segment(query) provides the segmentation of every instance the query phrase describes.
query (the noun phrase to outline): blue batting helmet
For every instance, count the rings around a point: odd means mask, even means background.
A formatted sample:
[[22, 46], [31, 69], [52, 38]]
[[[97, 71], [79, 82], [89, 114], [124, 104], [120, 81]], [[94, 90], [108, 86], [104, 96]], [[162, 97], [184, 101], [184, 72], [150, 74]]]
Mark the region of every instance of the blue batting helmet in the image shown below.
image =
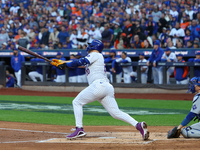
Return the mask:
[[103, 43], [102, 42], [102, 41], [95, 39], [92, 41], [93, 42], [89, 44], [86, 51], [88, 52], [92, 50], [97, 50], [101, 53], [104, 47]]
[[189, 92], [194, 93], [196, 92], [195, 89], [195, 85], [200, 86], [200, 77], [192, 77], [194, 78], [190, 79], [188, 87], [188, 89], [187, 93], [191, 93]]

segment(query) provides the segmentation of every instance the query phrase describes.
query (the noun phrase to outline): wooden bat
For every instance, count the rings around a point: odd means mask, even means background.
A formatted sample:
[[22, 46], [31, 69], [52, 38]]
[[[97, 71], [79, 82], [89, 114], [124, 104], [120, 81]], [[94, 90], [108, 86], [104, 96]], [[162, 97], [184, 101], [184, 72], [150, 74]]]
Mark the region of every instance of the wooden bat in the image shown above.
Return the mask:
[[[40, 55], [36, 53], [21, 46], [17, 45], [16, 46], [19, 50], [27, 53], [36, 57], [46, 60], [47, 62], [51, 62], [52, 61], [47, 58]], [[65, 63], [71, 62], [71, 60], [67, 61], [62, 61]]]

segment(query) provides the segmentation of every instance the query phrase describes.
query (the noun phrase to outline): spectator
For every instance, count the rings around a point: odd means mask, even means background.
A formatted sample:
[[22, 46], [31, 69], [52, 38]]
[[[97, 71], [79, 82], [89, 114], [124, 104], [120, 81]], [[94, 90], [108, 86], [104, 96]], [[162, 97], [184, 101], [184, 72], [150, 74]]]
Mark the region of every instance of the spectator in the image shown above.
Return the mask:
[[[40, 42], [40, 44], [45, 44], [43, 45], [47, 46], [49, 42], [50, 31], [49, 33], [48, 27], [46, 27], [43, 29], [42, 36]], [[58, 35], [59, 37], [59, 34]]]
[[7, 48], [7, 43], [5, 42], [3, 43], [2, 44], [2, 45], [0, 49], [2, 50], [6, 50]]
[[80, 32], [79, 30], [77, 36], [76, 40], [77, 38], [77, 43], [78, 47], [77, 48], [83, 49], [83, 46], [88, 44], [88, 42], [89, 36], [87, 32], [86, 33], [84, 29], [80, 29]]
[[[147, 76], [148, 70], [148, 66], [142, 66], [140, 67], [141, 75], [141, 82], [142, 84], [146, 84], [147, 82]], [[146, 64], [147, 60], [146, 61], [145, 57], [144, 53], [140, 53], [139, 56], [139, 62], [138, 60], [139, 64], [141, 62], [145, 62]], [[131, 73], [131, 77], [137, 78], [137, 72], [132, 71], [134, 72]]]
[[[177, 62], [177, 60], [176, 56], [174, 52], [173, 51], [172, 53], [170, 48], [166, 48], [164, 51], [166, 52], [162, 55], [161, 60], [161, 61], [166, 62]], [[174, 71], [174, 67], [169, 67], [167, 70], [167, 84], [170, 84], [170, 80], [169, 80], [171, 75], [173, 75]]]
[[142, 33], [142, 28], [140, 27], [136, 27], [135, 32], [135, 34], [139, 36], [139, 38], [141, 41], [145, 41], [147, 39], [145, 34], [144, 33], [143, 31]]
[[56, 25], [54, 28], [53, 26], [53, 31], [54, 32], [50, 33], [49, 40], [52, 40], [53, 44], [58, 44], [59, 40], [58, 38], [59, 30], [58, 32]]
[[120, 25], [118, 22], [114, 22], [114, 30], [113, 41], [115, 41], [117, 37], [118, 34], [122, 32], [122, 28], [121, 30]]
[[165, 14], [163, 12], [162, 15], [158, 22], [158, 31], [159, 33], [163, 33], [163, 29], [166, 29], [168, 23], [165, 18]]
[[4, 28], [2, 28], [0, 32], [0, 46], [2, 46], [2, 44], [6, 42], [6, 44], [8, 40], [10, 40], [9, 36], [8, 35], [8, 34]]
[[74, 49], [78, 47], [77, 35], [78, 37], [77, 31], [75, 28], [72, 32], [72, 33], [69, 38], [69, 40], [71, 44], [72, 48], [74, 48]]
[[19, 46], [21, 46], [25, 48], [27, 48], [27, 47], [29, 43], [28, 38], [27, 40], [26, 33], [24, 32], [22, 32], [20, 36], [20, 37], [17, 42]]
[[64, 26], [63, 27], [62, 25], [61, 30], [58, 35], [57, 38], [58, 36], [59, 42], [63, 42], [62, 43], [67, 41], [68, 37], [69, 39], [69, 34]]
[[186, 5], [186, 8], [185, 12], [188, 16], [189, 14], [190, 20], [193, 20], [193, 16], [194, 12], [195, 11], [191, 10], [191, 6], [189, 5], [190, 4]]
[[127, 41], [126, 34], [124, 33], [118, 33], [118, 37], [117, 35], [115, 42], [114, 43], [114, 48], [117, 49], [123, 49], [127, 47]]
[[[112, 64], [112, 72], [116, 73], [115, 72], [117, 71], [113, 68], [115, 68], [115, 63], [123, 63], [121, 64], [131, 63], [132, 61], [130, 57], [128, 57], [126, 52], [122, 52], [121, 57], [122, 58], [119, 58], [113, 61]], [[130, 74], [133, 70], [132, 65], [127, 65], [129, 66], [122, 66], [123, 73], [124, 83], [131, 83], [131, 78]]]
[[180, 25], [177, 21], [175, 26], [176, 27], [172, 29], [169, 35], [172, 37], [172, 41], [174, 46], [176, 46], [176, 40], [179, 39], [183, 40], [183, 39], [185, 35], [185, 33], [183, 29], [179, 27], [181, 26]]
[[153, 50], [151, 55], [150, 56], [150, 57], [147, 62], [147, 66], [150, 66], [151, 63], [153, 65], [152, 70], [153, 74], [154, 84], [162, 84], [163, 82], [163, 67], [161, 66], [157, 66], [157, 64], [160, 60], [161, 62], [161, 58], [164, 52], [160, 47], [160, 43], [159, 40], [156, 40], [154, 43], [154, 50]]
[[130, 46], [130, 41], [134, 33], [134, 27], [129, 20], [126, 20], [124, 23], [124, 27], [125, 25], [123, 32], [124, 34], [125, 32], [126, 38], [126, 45], [127, 43], [126, 47], [129, 48]]
[[145, 46], [143, 41], [139, 39], [139, 36], [137, 35], [135, 35], [133, 40], [131, 42], [131, 48], [137, 49], [138, 48], [144, 48]]
[[[175, 66], [174, 75], [174, 76], [176, 80], [176, 84], [188, 84], [188, 69], [189, 71], [188, 66], [183, 66], [185, 67], [181, 66]], [[185, 62], [185, 60], [183, 60], [183, 56], [182, 54], [178, 54], [177, 57], [177, 62]]]
[[[113, 34], [110, 30], [109, 24], [105, 24], [104, 27], [104, 31], [101, 33], [102, 37], [102, 42], [105, 43], [107, 40], [110, 44], [113, 39]], [[104, 45], [105, 45], [106, 44], [104, 44]]]
[[90, 29], [88, 33], [89, 37], [89, 41], [87, 42], [91, 43], [93, 39], [96, 39], [101, 40], [102, 38], [102, 37], [101, 33], [99, 29], [96, 29], [94, 24], [92, 24], [91, 26], [90, 24]]
[[185, 30], [184, 44], [186, 46], [187, 46], [187, 42], [190, 41], [194, 41], [194, 38], [192, 34], [191, 36], [191, 31], [188, 29]]
[[153, 21], [157, 23], [158, 23], [160, 19], [162, 16], [162, 14], [159, 10], [158, 6], [156, 4], [153, 9], [153, 12], [151, 14], [153, 17]]
[[[39, 78], [42, 83], [43, 81], [43, 68], [42, 67], [44, 66], [38, 65], [37, 64], [36, 69], [37, 70], [29, 72], [29, 74], [28, 74], [32, 81], [37, 82], [37, 78]], [[44, 62], [45, 60], [38, 57], [34, 58], [33, 58], [29, 61], [34, 62]], [[41, 55], [43, 54], [39, 53], [37, 54]]]
[[158, 27], [156, 22], [154, 20], [153, 22], [153, 17], [154, 16], [150, 15], [149, 16], [148, 22], [147, 20], [145, 24], [146, 25], [146, 29], [145, 29], [147, 32], [149, 36], [153, 36], [152, 35], [157, 33]]
[[200, 38], [200, 26], [197, 22], [196, 20], [192, 20], [191, 26], [187, 27], [190, 29], [191, 33], [191, 35], [195, 38]]
[[13, 52], [13, 56], [11, 58], [11, 65], [14, 71], [16, 79], [17, 79], [17, 86], [20, 87], [21, 87], [21, 71], [22, 63], [25, 61], [24, 56], [23, 56], [19, 53], [17, 49], [14, 49]]
[[[195, 62], [200, 63], [200, 52], [198, 52], [195, 54], [195, 58], [192, 58], [188, 59], [188, 62]], [[200, 66], [194, 66], [194, 76], [199, 77], [200, 75]]]

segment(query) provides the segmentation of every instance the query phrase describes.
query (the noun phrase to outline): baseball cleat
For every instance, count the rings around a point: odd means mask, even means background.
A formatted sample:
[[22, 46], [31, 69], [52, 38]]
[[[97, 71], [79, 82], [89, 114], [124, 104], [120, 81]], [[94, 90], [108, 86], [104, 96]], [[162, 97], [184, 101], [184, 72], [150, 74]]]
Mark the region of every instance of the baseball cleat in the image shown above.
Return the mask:
[[80, 128], [76, 127], [75, 131], [71, 134], [65, 137], [68, 139], [73, 139], [86, 136], [86, 134], [83, 129], [84, 128]]
[[138, 124], [137, 122], [136, 129], [139, 130], [142, 136], [143, 140], [147, 140], [149, 137], [149, 132], [147, 128], [147, 124], [144, 122], [139, 122]]

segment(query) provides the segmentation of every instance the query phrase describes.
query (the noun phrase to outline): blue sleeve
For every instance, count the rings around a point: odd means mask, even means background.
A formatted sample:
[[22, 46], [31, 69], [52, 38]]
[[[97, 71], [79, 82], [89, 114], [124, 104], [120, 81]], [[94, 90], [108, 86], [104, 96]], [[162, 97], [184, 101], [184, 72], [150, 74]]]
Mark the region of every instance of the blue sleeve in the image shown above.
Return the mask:
[[188, 62], [193, 62], [194, 60], [194, 58], [190, 58], [189, 60], [188, 58]]
[[[161, 59], [162, 62], [166, 62], [168, 60], [166, 59]], [[173, 59], [172, 58], [172, 60], [173, 60]]]
[[192, 61], [196, 62], [200, 62], [200, 59], [195, 59]]
[[21, 55], [22, 62], [26, 61], [25, 60], [24, 56]]
[[153, 61], [153, 51], [148, 60], [150, 62], [152, 62]]
[[110, 63], [112, 61], [111, 57], [106, 58], [104, 59], [104, 63]]
[[196, 115], [195, 113], [191, 112], [190, 111], [184, 120], [183, 120], [181, 124], [182, 126], [186, 126]]
[[72, 68], [80, 66], [84, 66], [91, 63], [89, 61], [88, 59], [84, 57], [85, 58], [76, 59], [71, 62], [65, 64], [67, 65], [67, 66], [71, 68], [72, 66]]
[[116, 60], [113, 60], [112, 63], [112, 68], [115, 68]]

